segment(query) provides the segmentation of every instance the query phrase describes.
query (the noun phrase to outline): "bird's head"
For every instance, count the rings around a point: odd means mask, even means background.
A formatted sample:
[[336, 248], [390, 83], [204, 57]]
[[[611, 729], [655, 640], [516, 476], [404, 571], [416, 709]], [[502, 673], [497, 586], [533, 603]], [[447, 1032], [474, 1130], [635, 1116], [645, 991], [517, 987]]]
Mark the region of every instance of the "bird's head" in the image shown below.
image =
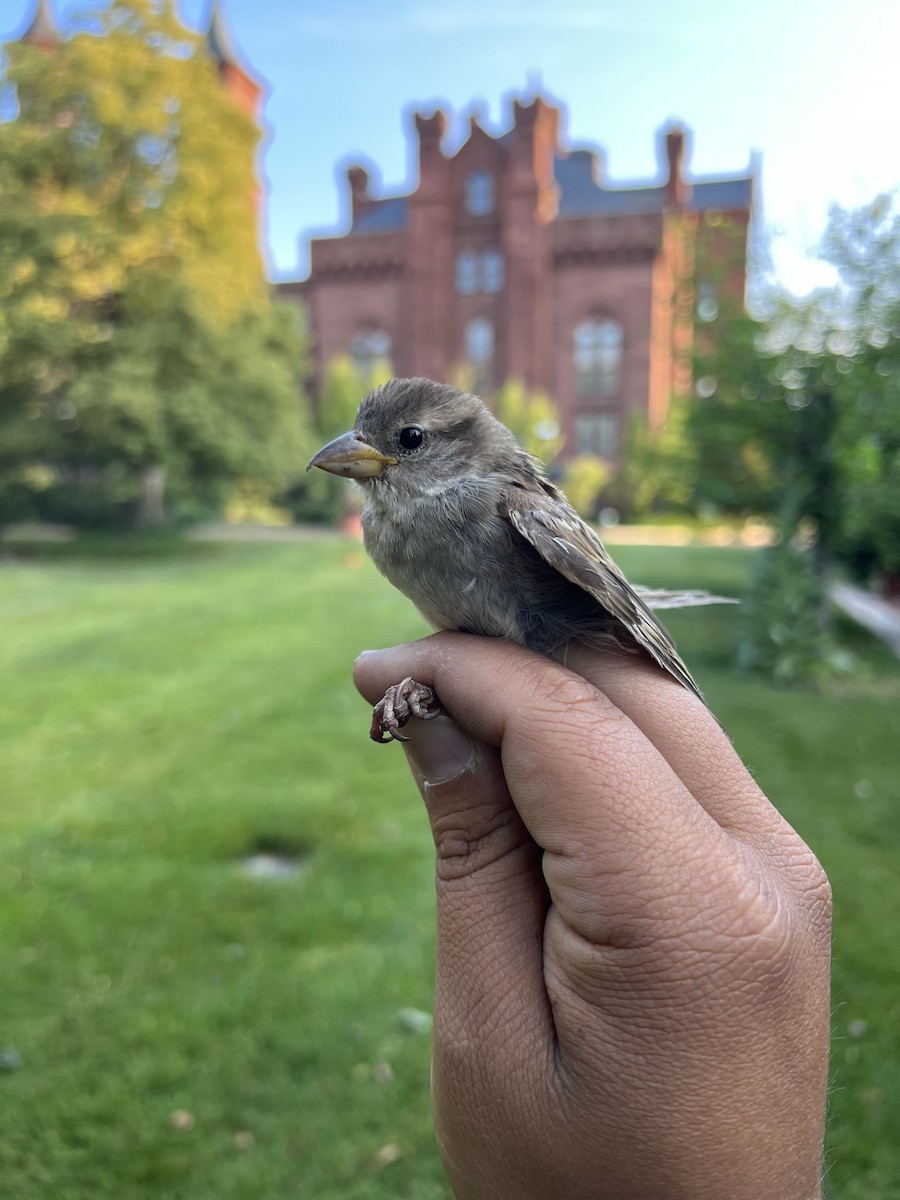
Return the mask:
[[314, 456], [307, 469], [315, 467], [366, 485], [377, 484], [412, 495], [438, 490], [465, 478], [486, 476], [523, 455], [511, 433], [496, 420], [478, 397], [423, 378], [396, 379], [369, 393], [361, 403], [353, 429], [326, 445]]

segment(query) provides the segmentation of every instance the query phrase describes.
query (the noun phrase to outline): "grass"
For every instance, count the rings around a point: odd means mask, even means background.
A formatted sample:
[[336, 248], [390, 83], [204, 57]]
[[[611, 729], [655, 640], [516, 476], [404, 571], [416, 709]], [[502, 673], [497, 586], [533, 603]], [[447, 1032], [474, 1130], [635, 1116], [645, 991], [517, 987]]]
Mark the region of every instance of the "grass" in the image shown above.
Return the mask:
[[[180, 546], [96, 539], [0, 566], [0, 760], [4, 801], [0, 815], [0, 1066], [0, 1179], [15, 1200], [256, 1199], [443, 1200], [449, 1195], [433, 1143], [428, 1105], [429, 1040], [402, 1011], [430, 1009], [433, 944], [432, 856], [426, 824], [397, 752], [367, 742], [367, 711], [349, 682], [349, 662], [360, 648], [405, 640], [425, 631], [413, 609], [378, 577], [356, 546], [339, 540], [285, 546]], [[829, 1196], [834, 1200], [900, 1198], [900, 978], [895, 943], [900, 913], [896, 763], [900, 669], [862, 636], [853, 642], [867, 669], [831, 694], [780, 691], [729, 673], [728, 648], [733, 609], [668, 614], [686, 659], [762, 785], [821, 856], [836, 891], [833, 1084], [829, 1136]], [[623, 549], [616, 552], [625, 569], [641, 582], [739, 591], [752, 551]], [[279, 883], [249, 879], [239, 864], [255, 850], [279, 850], [297, 858], [297, 874]]]

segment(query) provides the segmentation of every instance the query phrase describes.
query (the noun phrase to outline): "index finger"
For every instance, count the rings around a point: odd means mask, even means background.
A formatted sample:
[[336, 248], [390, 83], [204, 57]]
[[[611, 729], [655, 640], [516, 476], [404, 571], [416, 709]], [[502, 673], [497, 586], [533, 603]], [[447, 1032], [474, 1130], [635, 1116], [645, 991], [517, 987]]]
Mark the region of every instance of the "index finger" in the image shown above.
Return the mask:
[[653, 743], [699, 803], [723, 827], [748, 842], [765, 845], [774, 832], [785, 829], [787, 824], [753, 779], [728, 737], [705, 704], [664, 672], [642, 657], [617, 651], [598, 651], [582, 645], [572, 645], [566, 651], [565, 664], [600, 689]]

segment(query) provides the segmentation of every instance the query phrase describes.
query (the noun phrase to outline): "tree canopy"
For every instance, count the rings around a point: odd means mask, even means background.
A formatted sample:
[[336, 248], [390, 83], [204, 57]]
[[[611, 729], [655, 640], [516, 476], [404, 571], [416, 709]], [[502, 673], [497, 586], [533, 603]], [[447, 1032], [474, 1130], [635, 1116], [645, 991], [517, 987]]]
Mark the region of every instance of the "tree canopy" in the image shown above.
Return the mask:
[[259, 474], [281, 483], [301, 464], [308, 445], [298, 390], [303, 363], [299, 315], [277, 310], [270, 301], [257, 244], [255, 154], [260, 130], [229, 96], [201, 39], [181, 25], [172, 0], [114, 0], [90, 14], [53, 48], [22, 42], [6, 46], [7, 115], [0, 130], [0, 505], [42, 487], [90, 485], [122, 503], [137, 502], [149, 473], [166, 477], [175, 495], [218, 490], [230, 479]]
[[763, 320], [733, 311], [720, 317], [715, 338], [702, 348], [696, 363], [697, 395], [690, 404], [688, 429], [694, 455], [697, 499], [729, 512], [770, 512], [792, 528], [805, 519], [813, 523], [820, 554], [852, 561], [863, 573], [900, 574], [900, 365], [900, 218], [888, 197], [854, 210], [833, 209], [822, 253], [839, 270], [839, 284], [800, 300], [773, 292]]

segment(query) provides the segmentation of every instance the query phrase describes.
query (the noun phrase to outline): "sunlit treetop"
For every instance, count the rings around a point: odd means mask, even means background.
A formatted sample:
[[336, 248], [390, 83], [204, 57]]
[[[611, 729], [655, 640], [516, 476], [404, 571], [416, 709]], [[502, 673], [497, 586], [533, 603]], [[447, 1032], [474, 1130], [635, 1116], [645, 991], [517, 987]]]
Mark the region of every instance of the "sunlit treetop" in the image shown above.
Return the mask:
[[85, 15], [60, 37], [47, 6], [41, 3], [23, 39], [6, 47], [8, 65], [4, 82], [15, 97], [7, 119], [0, 127], [0, 189], [7, 217], [21, 222], [21, 245], [50, 238], [64, 258], [75, 288], [85, 301], [121, 294], [129, 273], [179, 275], [207, 304], [210, 316], [224, 320], [263, 295], [264, 285], [257, 239], [255, 157], [260, 129], [222, 83], [220, 66], [205, 39], [181, 25], [172, 0], [116, 0]]

